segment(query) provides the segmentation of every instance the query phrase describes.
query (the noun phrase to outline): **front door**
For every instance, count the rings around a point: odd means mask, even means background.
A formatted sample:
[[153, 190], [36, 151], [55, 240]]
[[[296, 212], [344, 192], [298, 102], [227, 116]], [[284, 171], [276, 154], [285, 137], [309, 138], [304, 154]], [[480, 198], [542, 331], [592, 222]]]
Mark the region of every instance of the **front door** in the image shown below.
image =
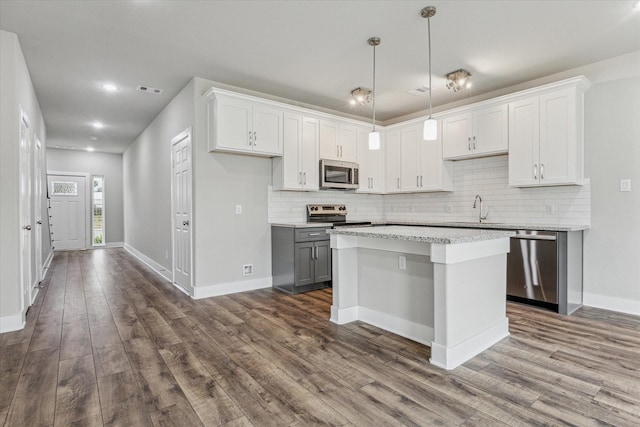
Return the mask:
[[51, 219], [52, 245], [55, 250], [71, 250], [86, 249], [87, 206], [86, 199], [86, 176], [80, 175], [47, 175], [51, 209]]
[[191, 130], [189, 129], [172, 139], [172, 201], [173, 223], [173, 265], [174, 283], [187, 290], [191, 290], [191, 203], [192, 192], [191, 169]]

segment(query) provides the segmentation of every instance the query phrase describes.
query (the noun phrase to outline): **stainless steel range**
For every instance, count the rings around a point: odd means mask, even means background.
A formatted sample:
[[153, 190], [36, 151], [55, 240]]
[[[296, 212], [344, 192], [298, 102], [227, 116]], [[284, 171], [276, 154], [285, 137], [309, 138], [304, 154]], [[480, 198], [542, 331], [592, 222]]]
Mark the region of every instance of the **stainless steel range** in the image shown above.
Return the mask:
[[371, 221], [347, 221], [347, 207], [343, 204], [307, 204], [307, 223], [330, 223], [333, 227], [344, 226], [362, 226], [371, 225]]

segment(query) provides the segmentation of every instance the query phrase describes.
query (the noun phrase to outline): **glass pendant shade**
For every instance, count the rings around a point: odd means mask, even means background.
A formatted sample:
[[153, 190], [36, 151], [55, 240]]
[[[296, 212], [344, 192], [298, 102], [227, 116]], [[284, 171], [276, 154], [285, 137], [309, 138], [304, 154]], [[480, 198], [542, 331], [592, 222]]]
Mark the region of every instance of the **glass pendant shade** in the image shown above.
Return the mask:
[[376, 131], [373, 131], [369, 133], [368, 138], [368, 146], [369, 150], [379, 150], [381, 146], [380, 143], [380, 133]]
[[436, 119], [430, 118], [426, 119], [424, 123], [423, 135], [423, 139], [427, 141], [432, 141], [437, 139], [437, 131], [438, 127]]

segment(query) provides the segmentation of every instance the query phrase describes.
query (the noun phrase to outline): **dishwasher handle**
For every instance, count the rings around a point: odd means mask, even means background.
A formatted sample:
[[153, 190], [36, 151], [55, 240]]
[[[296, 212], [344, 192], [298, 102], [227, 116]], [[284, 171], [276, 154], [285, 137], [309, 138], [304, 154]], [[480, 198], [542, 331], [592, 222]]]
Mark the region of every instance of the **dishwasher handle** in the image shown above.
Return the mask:
[[555, 234], [551, 235], [543, 235], [523, 234], [518, 234], [510, 237], [513, 239], [528, 240], [537, 240], [554, 241], [558, 240]]

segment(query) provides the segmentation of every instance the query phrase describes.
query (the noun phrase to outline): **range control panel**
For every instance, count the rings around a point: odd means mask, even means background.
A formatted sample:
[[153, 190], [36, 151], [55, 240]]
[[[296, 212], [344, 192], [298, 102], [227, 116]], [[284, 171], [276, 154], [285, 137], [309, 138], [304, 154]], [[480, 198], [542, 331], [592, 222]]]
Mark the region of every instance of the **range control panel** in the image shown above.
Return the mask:
[[347, 210], [346, 205], [340, 204], [307, 204], [308, 214], [309, 217], [317, 216], [338, 215], [347, 216]]

